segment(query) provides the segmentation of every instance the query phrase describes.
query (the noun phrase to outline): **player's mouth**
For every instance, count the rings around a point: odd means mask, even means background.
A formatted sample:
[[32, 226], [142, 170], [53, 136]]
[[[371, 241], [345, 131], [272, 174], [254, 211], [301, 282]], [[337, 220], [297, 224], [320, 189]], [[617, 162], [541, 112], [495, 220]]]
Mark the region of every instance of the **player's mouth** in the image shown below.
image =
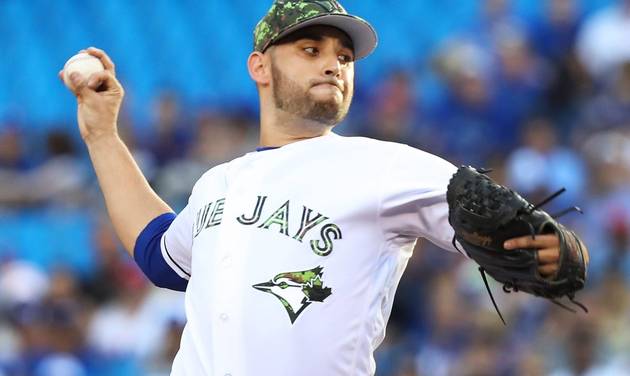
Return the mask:
[[312, 87], [323, 86], [335, 87], [336, 88], [341, 92], [343, 93], [344, 91], [344, 87], [343, 83], [333, 79], [329, 79], [331, 80], [324, 80], [315, 82], [312, 86]]

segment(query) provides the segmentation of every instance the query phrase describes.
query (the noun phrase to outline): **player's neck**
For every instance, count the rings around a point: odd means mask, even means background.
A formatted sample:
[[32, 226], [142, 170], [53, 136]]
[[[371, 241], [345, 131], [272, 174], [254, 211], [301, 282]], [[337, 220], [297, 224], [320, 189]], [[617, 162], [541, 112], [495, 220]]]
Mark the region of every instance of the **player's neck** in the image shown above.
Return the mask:
[[329, 134], [334, 126], [328, 125], [298, 117], [292, 114], [273, 108], [275, 109], [267, 111], [261, 110], [260, 147], [278, 147], [299, 141]]

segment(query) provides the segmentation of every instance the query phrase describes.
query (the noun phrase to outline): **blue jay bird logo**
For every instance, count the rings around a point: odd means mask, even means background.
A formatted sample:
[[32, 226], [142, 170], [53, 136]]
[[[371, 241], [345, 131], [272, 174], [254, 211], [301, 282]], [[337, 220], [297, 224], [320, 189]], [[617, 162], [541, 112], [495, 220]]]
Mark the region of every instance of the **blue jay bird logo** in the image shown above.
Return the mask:
[[326, 298], [332, 294], [332, 289], [323, 285], [321, 278], [323, 274], [323, 267], [320, 266], [306, 271], [279, 273], [269, 281], [251, 286], [256, 289], [273, 295], [280, 300], [288, 314], [292, 324], [303, 311], [307, 307], [313, 302], [323, 302]]

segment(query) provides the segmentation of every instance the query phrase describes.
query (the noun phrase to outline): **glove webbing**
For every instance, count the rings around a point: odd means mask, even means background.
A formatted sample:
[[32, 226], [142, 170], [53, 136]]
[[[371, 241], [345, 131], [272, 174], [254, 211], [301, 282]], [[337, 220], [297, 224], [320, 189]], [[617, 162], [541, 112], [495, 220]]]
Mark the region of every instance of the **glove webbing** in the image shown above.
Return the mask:
[[[503, 317], [497, 305], [489, 286], [486, 275], [484, 267], [478, 267], [488, 293], [495, 309], [504, 325], [507, 326], [506, 322]], [[518, 287], [514, 284], [509, 284], [507, 283], [503, 285], [503, 290], [505, 293], [518, 292]], [[573, 313], [577, 313], [576, 310], [563, 304], [555, 299], [549, 299], [550, 301], [566, 310], [567, 310]], [[586, 313], [588, 313], [588, 308], [578, 301], [574, 300], [574, 296], [568, 296], [569, 300], [575, 305], [580, 307]]]

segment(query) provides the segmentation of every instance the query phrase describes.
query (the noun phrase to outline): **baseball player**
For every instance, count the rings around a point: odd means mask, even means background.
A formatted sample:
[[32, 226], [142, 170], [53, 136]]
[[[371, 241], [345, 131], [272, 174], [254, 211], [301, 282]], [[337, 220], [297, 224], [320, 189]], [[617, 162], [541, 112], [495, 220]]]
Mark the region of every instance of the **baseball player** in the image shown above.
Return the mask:
[[[172, 375], [373, 375], [376, 367], [372, 353], [382, 341], [398, 283], [418, 238], [424, 238], [447, 250], [452, 250], [453, 229], [449, 224], [445, 189], [456, 168], [445, 160], [405, 145], [334, 134], [333, 128], [345, 118], [353, 98], [354, 62], [367, 56], [376, 48], [377, 36], [370, 23], [348, 13], [336, 0], [277, 0], [254, 30], [254, 49], [246, 64], [260, 95], [260, 148], [209, 170], [195, 184], [186, 207], [177, 215], [153, 192], [118, 135], [116, 123], [124, 92], [115, 75], [114, 64], [104, 52], [92, 47], [85, 51], [101, 60], [107, 69], [82, 82], [75, 74], [71, 78], [78, 101], [78, 123], [99, 180], [111, 219], [124, 246], [155, 285], [185, 292], [187, 322], [172, 370]], [[538, 249], [542, 275], [551, 275], [558, 267], [559, 248], [557, 235], [512, 238], [505, 247]]]

